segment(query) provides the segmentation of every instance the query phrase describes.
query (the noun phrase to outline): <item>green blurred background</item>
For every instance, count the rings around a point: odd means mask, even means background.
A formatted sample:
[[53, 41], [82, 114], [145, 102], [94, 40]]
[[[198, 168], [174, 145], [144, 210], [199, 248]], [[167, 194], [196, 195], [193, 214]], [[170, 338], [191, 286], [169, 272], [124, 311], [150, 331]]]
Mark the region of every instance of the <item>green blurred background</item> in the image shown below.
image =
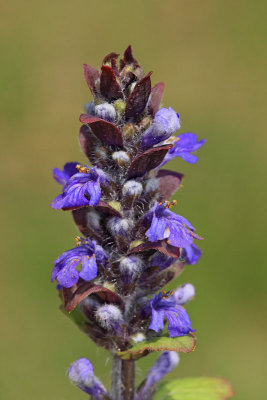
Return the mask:
[[[1, 195], [2, 261], [1, 284], [1, 345], [0, 398], [4, 400], [63, 400], [84, 399], [85, 395], [69, 384], [65, 371], [70, 363], [82, 355], [91, 359], [98, 375], [108, 384], [111, 362], [108, 353], [95, 347], [58, 309], [59, 303], [54, 285], [49, 284], [53, 260], [62, 252], [70, 248], [77, 233], [70, 214], [51, 210], [48, 203], [59, 193], [59, 188], [52, 178], [51, 169], [70, 160], [86, 162], [78, 146], [77, 135], [79, 127], [78, 117], [84, 103], [91, 100], [91, 95], [83, 79], [82, 66], [84, 62], [98, 68], [104, 55], [112, 51], [121, 52], [131, 43], [136, 56], [146, 71], [153, 70], [153, 83], [164, 81], [166, 85], [164, 105], [173, 107], [181, 116], [182, 132], [191, 131], [208, 140], [199, 153], [199, 164], [189, 165], [179, 158], [170, 167], [185, 173], [184, 188], [179, 191], [177, 211], [189, 219], [205, 239], [201, 244], [203, 257], [199, 265], [186, 268], [178, 283], [191, 282], [196, 285], [197, 295], [188, 307], [193, 324], [198, 331], [198, 346], [192, 354], [182, 355], [180, 365], [170, 377], [211, 375], [227, 377], [234, 385], [237, 400], [266, 399], [266, 365], [267, 353], [264, 340], [266, 328], [266, 293], [264, 289], [267, 273], [263, 266], [266, 225], [263, 214], [266, 203], [265, 169], [266, 165], [266, 145], [263, 86], [264, 80], [264, 2], [211, 0], [205, 1], [94, 1], [87, 0], [23, 1], [15, 0], [1, 4], [1, 33], [0, 96], [2, 185]], [[155, 357], [151, 355], [138, 363], [138, 380]]]

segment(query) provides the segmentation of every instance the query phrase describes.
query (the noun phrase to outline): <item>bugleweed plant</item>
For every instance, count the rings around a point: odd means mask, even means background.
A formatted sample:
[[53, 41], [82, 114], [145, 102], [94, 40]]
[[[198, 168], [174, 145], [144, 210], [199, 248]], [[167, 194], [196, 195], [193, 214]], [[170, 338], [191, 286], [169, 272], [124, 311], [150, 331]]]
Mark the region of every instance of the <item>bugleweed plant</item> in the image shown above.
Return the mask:
[[[122, 59], [117, 64], [118, 54], [112, 52], [104, 58], [100, 72], [84, 64], [85, 79], [93, 96], [93, 101], [85, 105], [86, 113], [80, 116], [81, 127], [79, 134], [80, 145], [88, 160], [88, 165], [82, 165], [77, 162], [68, 162], [62, 170], [54, 169], [54, 179], [63, 186], [62, 193], [51, 203], [54, 209], [71, 210], [76, 224], [82, 236], [76, 236], [76, 246], [57, 257], [52, 274], [52, 281], [56, 280], [63, 310], [95, 344], [109, 350], [113, 358], [110, 393], [95, 375], [91, 362], [86, 358], [80, 358], [69, 367], [68, 374], [70, 380], [93, 399], [100, 400], [168, 400], [214, 400], [227, 399], [233, 395], [230, 384], [220, 378], [191, 378], [171, 381], [158, 385], [162, 378], [176, 367], [179, 361], [178, 352], [188, 353], [194, 350], [196, 344], [195, 333], [184, 305], [194, 297], [194, 287], [188, 283], [168, 292], [162, 289], [182, 272], [185, 266], [197, 263], [201, 252], [194, 242], [202, 239], [189, 221], [170, 210], [177, 201], [167, 201], [178, 189], [183, 177], [182, 173], [160, 168], [177, 156], [189, 163], [196, 163], [197, 157], [193, 153], [204, 144], [204, 139], [198, 142], [196, 134], [188, 133], [173, 136], [180, 127], [180, 116], [171, 108], [160, 108], [164, 87], [163, 82], [151, 87], [151, 72], [146, 74], [132, 54], [130, 45], [126, 50]], [[135, 383], [135, 363], [140, 358], [146, 356], [152, 352], [162, 352], [138, 388]]]

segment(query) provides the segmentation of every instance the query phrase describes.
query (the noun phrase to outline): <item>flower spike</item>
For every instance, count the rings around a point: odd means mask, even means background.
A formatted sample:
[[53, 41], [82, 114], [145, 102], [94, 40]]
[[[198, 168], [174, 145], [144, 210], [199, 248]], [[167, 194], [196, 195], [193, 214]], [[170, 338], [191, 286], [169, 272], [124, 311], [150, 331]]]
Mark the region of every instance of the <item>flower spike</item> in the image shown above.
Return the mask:
[[[113, 358], [111, 394], [94, 374], [93, 364], [86, 358], [80, 358], [69, 366], [68, 374], [70, 381], [94, 400], [147, 400], [172, 397], [172, 393], [162, 392], [162, 384], [157, 395], [158, 384], [164, 376], [173, 370], [179, 361], [178, 351], [186, 353], [194, 351], [196, 340], [190, 318], [184, 307], [195, 295], [195, 289], [189, 282], [171, 290], [163, 290], [190, 265], [196, 265], [202, 253], [195, 243], [200, 238], [191, 223], [182, 216], [175, 213], [176, 200], [169, 200], [181, 186], [183, 173], [159, 168], [177, 156], [190, 163], [196, 163], [197, 158], [194, 153], [202, 147], [205, 139], [199, 141], [194, 133], [183, 133], [174, 136], [181, 126], [180, 115], [170, 106], [165, 107], [161, 105], [164, 88], [163, 82], [152, 85], [152, 72], [145, 72], [133, 55], [132, 47], [128, 46], [120, 60], [117, 53], [111, 52], [104, 57], [99, 70], [84, 63], [84, 76], [93, 98], [85, 98], [85, 113], [80, 115], [79, 141], [81, 149], [88, 161], [66, 163], [62, 170], [54, 167], [53, 176], [61, 186], [61, 192], [50, 205], [55, 209], [71, 210], [80, 236], [75, 236], [76, 246], [64, 252], [55, 260], [50, 281], [56, 281], [57, 294], [62, 304], [61, 309], [93, 343], [111, 352]], [[162, 352], [143, 380], [139, 388], [135, 387], [135, 361], [154, 351]], [[189, 398], [198, 398], [194, 393], [188, 392]], [[221, 392], [218, 388], [215, 398]]]

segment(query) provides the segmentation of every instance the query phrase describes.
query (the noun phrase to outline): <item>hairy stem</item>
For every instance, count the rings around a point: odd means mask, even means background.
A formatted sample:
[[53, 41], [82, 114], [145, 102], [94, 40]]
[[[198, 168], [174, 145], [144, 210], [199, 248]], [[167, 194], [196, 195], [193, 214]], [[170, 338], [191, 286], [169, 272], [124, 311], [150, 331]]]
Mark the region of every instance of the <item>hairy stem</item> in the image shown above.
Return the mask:
[[121, 375], [122, 367], [122, 360], [118, 357], [115, 354], [113, 359], [112, 374], [112, 399], [115, 400], [123, 400], [122, 397], [122, 379]]
[[135, 361], [129, 360], [122, 360], [115, 355], [113, 360], [112, 375], [112, 400], [133, 400], [135, 393]]
[[135, 361], [131, 360], [122, 360], [122, 370], [121, 370], [123, 389], [123, 400], [132, 400], [134, 399], [135, 391]]

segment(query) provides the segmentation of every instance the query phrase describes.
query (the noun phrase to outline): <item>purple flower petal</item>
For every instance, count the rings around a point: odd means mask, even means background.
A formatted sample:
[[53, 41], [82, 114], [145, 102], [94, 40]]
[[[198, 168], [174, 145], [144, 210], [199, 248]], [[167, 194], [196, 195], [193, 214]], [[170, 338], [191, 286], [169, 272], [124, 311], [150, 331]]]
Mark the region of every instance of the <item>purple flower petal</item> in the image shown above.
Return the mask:
[[141, 140], [141, 148], [144, 150], [166, 140], [174, 133], [180, 128], [180, 121], [179, 116], [170, 106], [169, 109], [163, 108], [156, 112], [153, 124], [149, 126], [149, 127], [143, 134]]
[[59, 184], [64, 185], [66, 184], [70, 177], [77, 173], [77, 171], [76, 167], [78, 164], [78, 162], [69, 162], [65, 164], [62, 171], [60, 169], [56, 168], [53, 169], [53, 176], [54, 178]]
[[[67, 183], [63, 189], [63, 193], [53, 200], [51, 206], [56, 209], [72, 209], [87, 205], [91, 206], [95, 206], [99, 203], [101, 195], [100, 182], [101, 178], [95, 168], [91, 168], [88, 173], [78, 173], [74, 175], [69, 179]], [[105, 180], [104, 176], [101, 180]]]
[[[65, 252], [56, 259], [55, 266], [52, 272], [52, 282], [56, 279], [60, 285], [66, 288], [70, 288], [76, 284], [80, 277], [86, 281], [90, 281], [97, 276], [97, 264], [104, 266], [107, 261], [107, 254], [101, 246], [97, 245], [89, 239], [83, 239], [79, 238], [78, 246]], [[80, 272], [77, 271], [77, 267], [80, 262], [82, 267]]]
[[168, 292], [156, 294], [150, 302], [150, 311], [147, 303], [143, 308], [143, 313], [147, 314], [151, 313], [151, 322], [148, 329], [152, 329], [157, 332], [164, 328], [164, 320], [166, 316], [169, 322], [168, 329], [170, 337], [181, 336], [187, 335], [189, 333], [194, 331], [191, 326], [191, 322], [189, 318], [187, 313], [183, 307], [177, 304], [176, 300], [172, 293]]
[[179, 157], [183, 158], [186, 161], [190, 163], [196, 163], [198, 159], [196, 156], [191, 154], [191, 153], [196, 151], [204, 145], [205, 139], [200, 140], [202, 141], [197, 142], [197, 135], [192, 133], [183, 133], [185, 134], [178, 135], [175, 139], [173, 143], [173, 147], [168, 152], [160, 166], [162, 166], [174, 158]]
[[191, 265], [195, 265], [198, 261], [202, 254], [200, 249], [193, 243], [193, 244], [182, 249], [181, 255], [181, 259], [185, 261], [185, 263]]
[[191, 322], [187, 313], [185, 309], [181, 306], [177, 305], [175, 309], [175, 312], [171, 311], [166, 311], [166, 316], [169, 322], [168, 329], [170, 337], [184, 336], [194, 331], [191, 326]]
[[[162, 239], [167, 238], [170, 245], [181, 248], [184, 248], [191, 245], [193, 242], [194, 238], [201, 239], [201, 237], [195, 234], [193, 226], [185, 218], [174, 213], [168, 209], [166, 209], [164, 204], [160, 204], [156, 202], [153, 208], [152, 221], [150, 227], [146, 232], [146, 235], [151, 242]], [[148, 213], [150, 216], [151, 211]]]

